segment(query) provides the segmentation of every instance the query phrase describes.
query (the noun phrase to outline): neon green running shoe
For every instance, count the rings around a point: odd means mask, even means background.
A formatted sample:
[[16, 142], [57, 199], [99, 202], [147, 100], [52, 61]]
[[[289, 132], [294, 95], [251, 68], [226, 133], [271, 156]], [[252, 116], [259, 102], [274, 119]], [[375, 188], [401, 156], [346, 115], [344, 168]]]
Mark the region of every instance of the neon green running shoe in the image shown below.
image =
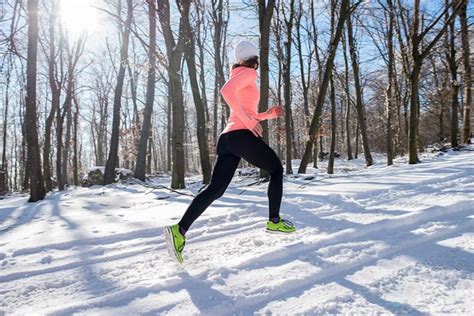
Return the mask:
[[183, 262], [182, 252], [184, 248], [185, 244], [185, 237], [180, 233], [178, 224], [170, 226], [166, 226], [164, 229], [164, 233], [166, 241], [168, 251], [170, 255], [175, 257], [179, 263]]
[[296, 229], [293, 223], [287, 220], [279, 218], [281, 219], [276, 223], [275, 224], [272, 220], [267, 221], [267, 226], [266, 230], [267, 232], [276, 233], [291, 233], [296, 231]]

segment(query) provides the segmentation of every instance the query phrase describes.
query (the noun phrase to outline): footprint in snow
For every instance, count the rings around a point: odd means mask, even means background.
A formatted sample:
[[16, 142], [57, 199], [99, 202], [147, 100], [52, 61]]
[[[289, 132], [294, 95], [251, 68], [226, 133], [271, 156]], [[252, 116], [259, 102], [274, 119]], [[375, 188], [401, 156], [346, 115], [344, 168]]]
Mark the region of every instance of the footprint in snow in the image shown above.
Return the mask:
[[261, 246], [265, 243], [263, 241], [256, 239], [254, 239], [253, 242], [255, 246]]
[[47, 256], [42, 258], [41, 261], [42, 264], [49, 264], [51, 263], [53, 258], [51, 257], [53, 256], [49, 255]]
[[6, 254], [2, 253], [0, 253], [0, 260], [3, 260], [6, 256]]

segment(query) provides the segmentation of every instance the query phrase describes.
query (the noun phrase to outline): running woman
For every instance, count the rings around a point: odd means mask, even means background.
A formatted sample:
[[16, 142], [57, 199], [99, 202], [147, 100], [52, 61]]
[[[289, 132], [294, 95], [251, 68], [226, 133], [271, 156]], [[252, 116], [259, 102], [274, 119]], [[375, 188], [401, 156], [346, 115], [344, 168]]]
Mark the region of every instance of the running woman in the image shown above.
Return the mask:
[[229, 78], [220, 91], [231, 110], [227, 125], [220, 135], [216, 146], [217, 156], [209, 185], [194, 198], [179, 223], [171, 226], [165, 227], [164, 231], [169, 252], [174, 254], [179, 262], [183, 262], [182, 254], [185, 243], [185, 235], [194, 221], [199, 217], [212, 202], [222, 196], [232, 179], [241, 157], [258, 168], [266, 170], [271, 175], [267, 193], [269, 201], [269, 219], [266, 225], [266, 231], [271, 232], [290, 233], [296, 230], [294, 226], [290, 221], [282, 219], [279, 214], [282, 196], [283, 178], [283, 168], [280, 160], [273, 150], [262, 139], [263, 130], [260, 121], [277, 118], [284, 112], [280, 106], [274, 106], [262, 113], [258, 113], [258, 106], [260, 95], [259, 90], [256, 84], [259, 52], [256, 46], [247, 41], [242, 41], [235, 47], [234, 54], [236, 62], [233, 66]]

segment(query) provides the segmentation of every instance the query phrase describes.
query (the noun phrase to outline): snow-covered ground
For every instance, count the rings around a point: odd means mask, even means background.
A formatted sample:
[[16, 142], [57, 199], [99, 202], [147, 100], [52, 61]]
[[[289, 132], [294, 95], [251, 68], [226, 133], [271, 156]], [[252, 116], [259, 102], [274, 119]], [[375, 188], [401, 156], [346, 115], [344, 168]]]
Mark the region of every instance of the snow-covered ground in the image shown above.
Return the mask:
[[[291, 235], [267, 234], [264, 229], [267, 215], [266, 183], [248, 186], [254, 179], [236, 176], [225, 195], [214, 203], [192, 227], [187, 236], [184, 265], [180, 266], [168, 257], [161, 227], [177, 222], [191, 201], [191, 197], [135, 184], [117, 184], [104, 187], [76, 188], [60, 193], [50, 193], [44, 201], [28, 205], [26, 196], [14, 195], [0, 202], [0, 314], [154, 315], [163, 313], [176, 315], [283, 314], [352, 314], [356, 315], [393, 314], [432, 314], [473, 315], [474, 305], [474, 146], [465, 151], [425, 155], [421, 164], [410, 166], [401, 158], [392, 167], [386, 167], [382, 157], [377, 157], [377, 165], [363, 169], [363, 161], [337, 162], [337, 172], [333, 177], [311, 168], [313, 175], [285, 176], [282, 214], [297, 225], [298, 231]], [[193, 183], [185, 192], [196, 194], [200, 183]], [[154, 179], [168, 184], [169, 178]]]

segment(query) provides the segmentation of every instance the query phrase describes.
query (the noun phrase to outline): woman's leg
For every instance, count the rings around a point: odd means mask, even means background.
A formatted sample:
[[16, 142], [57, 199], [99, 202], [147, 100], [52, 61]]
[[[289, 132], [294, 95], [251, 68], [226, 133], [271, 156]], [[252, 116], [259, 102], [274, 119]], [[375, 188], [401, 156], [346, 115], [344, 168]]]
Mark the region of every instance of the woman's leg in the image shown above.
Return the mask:
[[240, 158], [231, 154], [220, 154], [217, 158], [209, 185], [195, 197], [187, 209], [180, 222], [179, 223], [182, 233], [187, 231], [191, 225], [204, 211], [212, 202], [222, 196], [232, 179], [240, 160]]
[[276, 154], [260, 137], [256, 137], [250, 130], [238, 130], [238, 131], [230, 132], [228, 138], [228, 148], [230, 152], [236, 156], [240, 157], [259, 168], [266, 170], [270, 175], [270, 181], [267, 193], [269, 200], [269, 219], [278, 219], [282, 196], [283, 186], [283, 168], [280, 160]]

